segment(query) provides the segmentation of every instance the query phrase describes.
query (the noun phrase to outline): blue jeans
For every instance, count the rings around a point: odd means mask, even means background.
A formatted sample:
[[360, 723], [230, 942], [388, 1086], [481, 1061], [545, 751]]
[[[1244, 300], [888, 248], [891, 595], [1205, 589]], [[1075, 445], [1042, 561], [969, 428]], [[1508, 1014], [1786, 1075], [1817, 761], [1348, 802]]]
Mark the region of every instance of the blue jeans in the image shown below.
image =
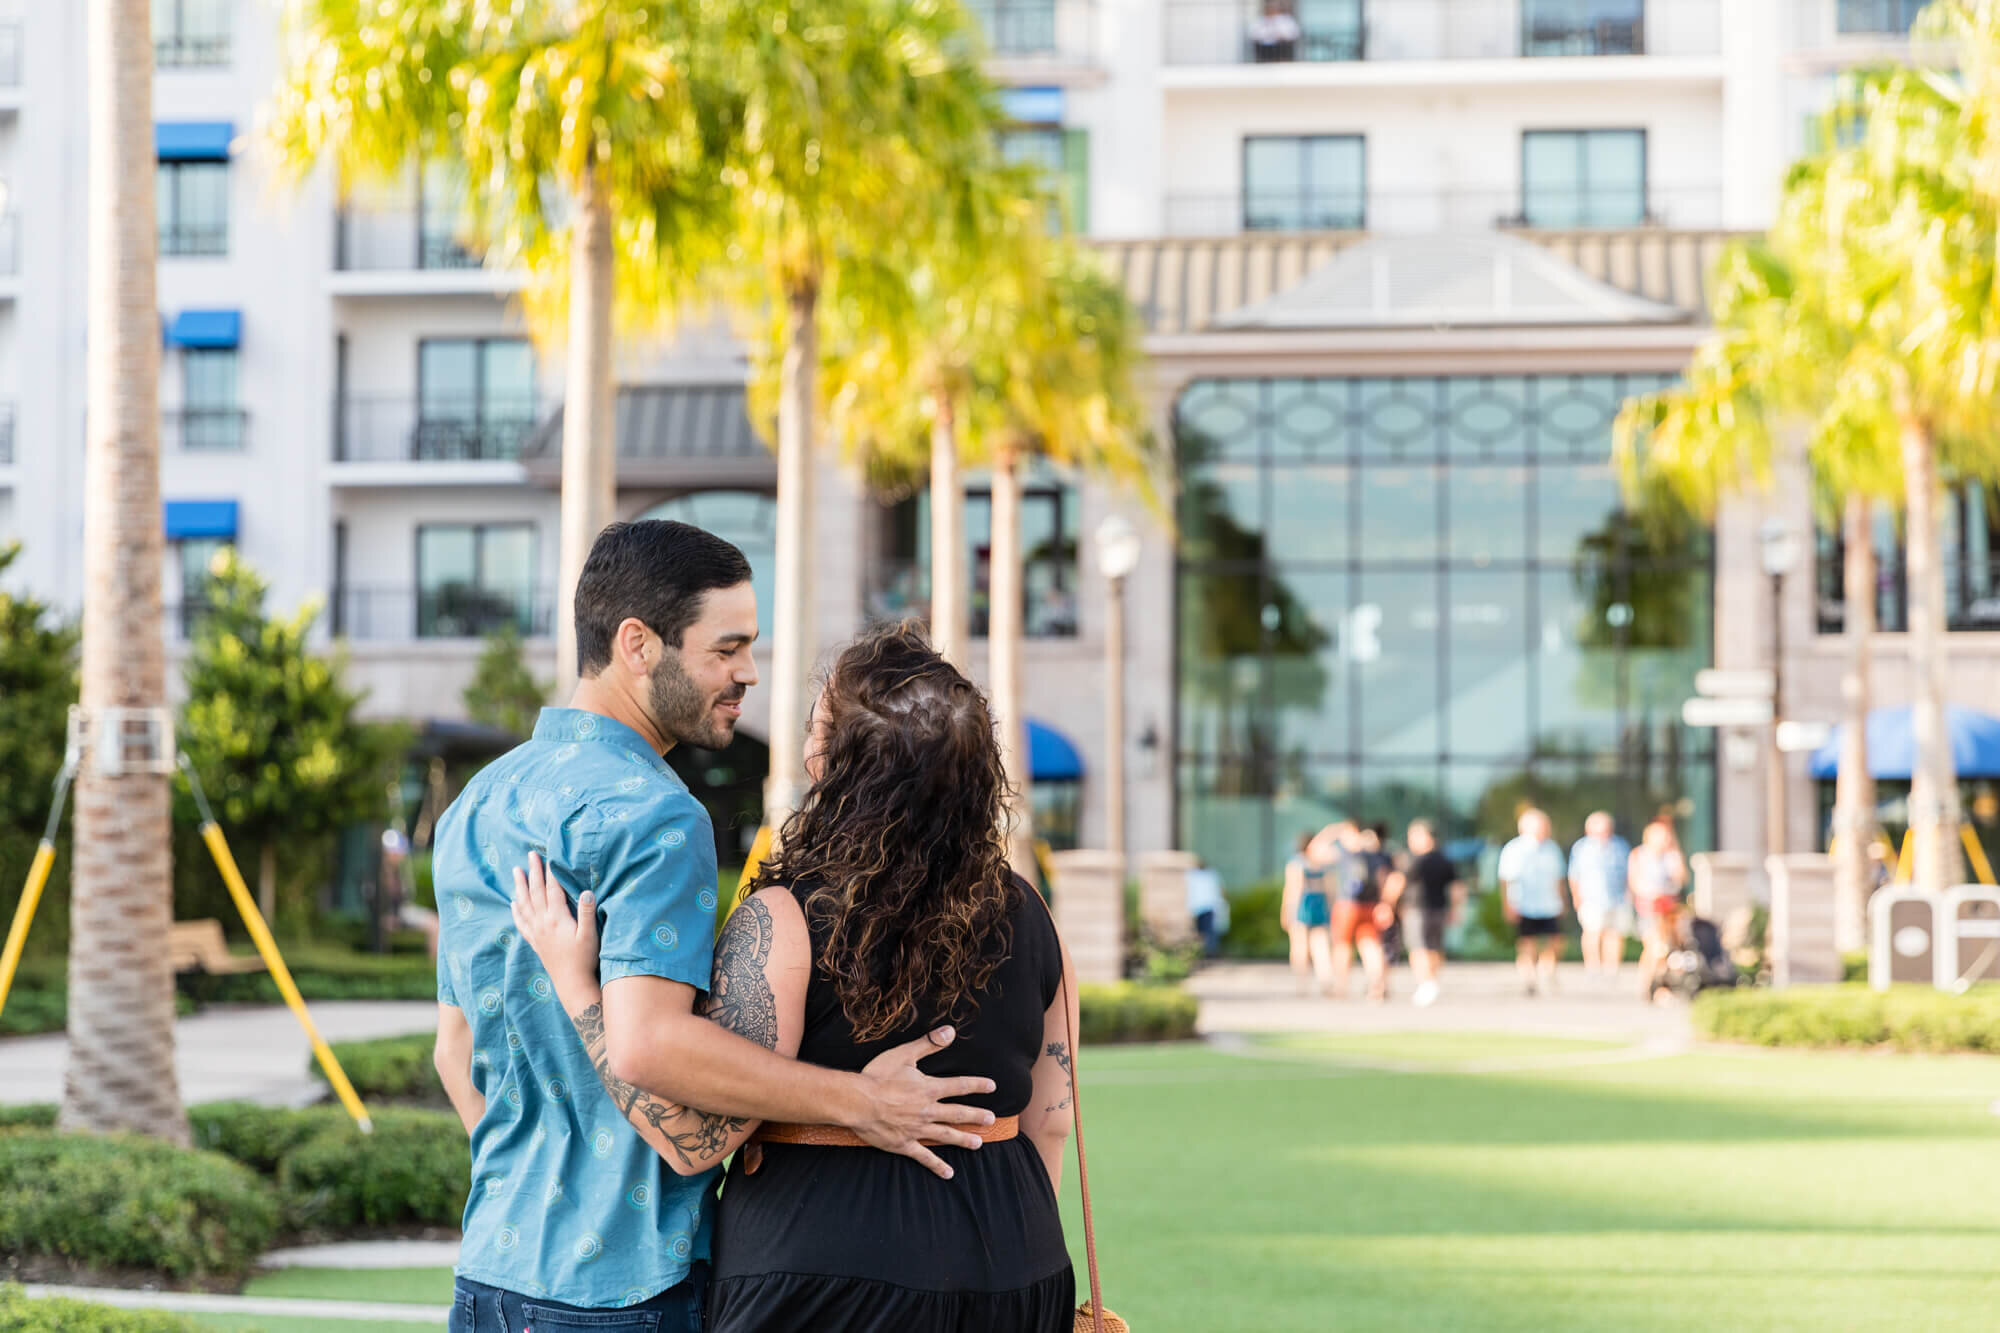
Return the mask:
[[623, 1308], [589, 1309], [522, 1295], [458, 1277], [448, 1323], [449, 1333], [700, 1333], [709, 1280], [709, 1264], [698, 1260], [684, 1281], [640, 1304]]

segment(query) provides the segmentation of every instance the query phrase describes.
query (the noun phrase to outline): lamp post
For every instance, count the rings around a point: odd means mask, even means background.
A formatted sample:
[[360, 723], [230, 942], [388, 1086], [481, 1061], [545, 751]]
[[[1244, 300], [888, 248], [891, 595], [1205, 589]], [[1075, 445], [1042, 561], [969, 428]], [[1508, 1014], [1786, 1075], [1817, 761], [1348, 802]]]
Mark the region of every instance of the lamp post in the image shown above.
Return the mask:
[[1760, 566], [1770, 580], [1772, 640], [1772, 709], [1767, 788], [1767, 853], [1775, 857], [1786, 852], [1786, 790], [1783, 755], [1778, 745], [1778, 729], [1783, 719], [1784, 615], [1783, 589], [1785, 577], [1798, 563], [1801, 542], [1797, 531], [1780, 517], [1767, 518], [1759, 529]]
[[1126, 800], [1124, 770], [1124, 655], [1124, 588], [1126, 579], [1136, 567], [1141, 554], [1141, 538], [1130, 522], [1117, 514], [1105, 518], [1095, 531], [1098, 565], [1107, 582], [1106, 647], [1106, 747], [1105, 782], [1107, 846], [1119, 859], [1121, 885], [1126, 851]]

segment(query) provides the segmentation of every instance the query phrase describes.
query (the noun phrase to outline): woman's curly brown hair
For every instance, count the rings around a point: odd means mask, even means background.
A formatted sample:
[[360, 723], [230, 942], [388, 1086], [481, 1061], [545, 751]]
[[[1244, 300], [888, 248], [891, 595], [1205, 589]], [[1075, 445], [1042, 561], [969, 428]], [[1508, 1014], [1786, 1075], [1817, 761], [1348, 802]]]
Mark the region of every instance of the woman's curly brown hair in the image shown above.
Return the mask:
[[869, 633], [841, 652], [817, 705], [827, 721], [819, 776], [781, 831], [779, 851], [763, 865], [750, 888], [795, 885], [807, 917], [823, 930], [824, 950], [814, 963], [829, 975], [857, 1039], [866, 1043], [919, 1023], [964, 1022], [1010, 948], [1008, 922], [1021, 893], [1007, 862], [1003, 825], [1008, 786], [993, 720], [981, 691], [933, 649], [921, 628], [908, 622]]

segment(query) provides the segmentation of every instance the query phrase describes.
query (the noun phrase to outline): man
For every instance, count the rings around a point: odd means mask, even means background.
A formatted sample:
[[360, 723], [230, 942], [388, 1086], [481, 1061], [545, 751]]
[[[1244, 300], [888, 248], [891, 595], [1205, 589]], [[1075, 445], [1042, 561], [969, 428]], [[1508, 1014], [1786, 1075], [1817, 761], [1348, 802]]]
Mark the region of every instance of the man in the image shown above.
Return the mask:
[[1531, 807], [1521, 814], [1517, 824], [1518, 836], [1503, 847], [1498, 865], [1507, 918], [1517, 932], [1517, 965], [1527, 996], [1537, 995], [1538, 979], [1542, 987], [1553, 991], [1556, 964], [1562, 944], [1561, 919], [1564, 908], [1565, 860], [1552, 838], [1552, 825], [1546, 813]]
[[[533, 738], [482, 770], [437, 824], [434, 870], [442, 918], [436, 1068], [472, 1139], [472, 1172], [451, 1329], [583, 1327], [607, 1333], [699, 1326], [706, 1279], [714, 1173], [677, 1174], [633, 1131], [628, 1115], [658, 1124], [689, 1104], [717, 1114], [846, 1125], [873, 1145], [939, 1163], [921, 1141], [979, 1145], [963, 1128], [991, 1120], [986, 1112], [939, 1102], [991, 1088], [987, 1079], [930, 1080], [914, 1061], [950, 1038], [944, 1030], [880, 1058], [859, 1076], [782, 1058], [694, 1012], [695, 995], [709, 986], [718, 884], [710, 819], [662, 757], [679, 743], [718, 750], [730, 742], [755, 670], [756, 611], [749, 566], [735, 546], [687, 524], [644, 522], [607, 527], [594, 544], [574, 594], [580, 680], [569, 708], [543, 709]], [[601, 936], [602, 1024], [620, 1100], [609, 1095], [532, 951], [520, 943], [511, 922], [512, 871], [540, 854], [562, 884], [594, 893]]]
[[1188, 910], [1201, 944], [1203, 958], [1214, 958], [1219, 951], [1220, 939], [1228, 930], [1230, 923], [1228, 902], [1219, 873], [1202, 860], [1198, 860], [1195, 866], [1186, 872], [1185, 882]]
[[1439, 997], [1444, 935], [1465, 892], [1455, 864], [1438, 849], [1434, 828], [1427, 820], [1415, 820], [1409, 825], [1406, 835], [1409, 859], [1392, 881], [1391, 905], [1399, 909], [1412, 969], [1419, 982], [1411, 999], [1416, 1007], [1429, 1007]]
[[1633, 930], [1633, 917], [1627, 893], [1627, 871], [1631, 845], [1616, 834], [1613, 818], [1608, 812], [1598, 811], [1587, 816], [1584, 836], [1573, 845], [1569, 856], [1568, 881], [1582, 933], [1581, 945], [1586, 976], [1615, 980], [1621, 967], [1626, 938]]
[[1282, 0], [1265, 0], [1261, 13], [1251, 20], [1248, 33], [1256, 63], [1284, 63], [1295, 60], [1297, 45], [1302, 36], [1302, 29], [1297, 19], [1285, 6]]
[[1345, 998], [1353, 954], [1360, 953], [1367, 984], [1367, 996], [1370, 1003], [1384, 1003], [1387, 994], [1386, 963], [1377, 911], [1381, 895], [1378, 864], [1368, 853], [1365, 834], [1353, 820], [1347, 818], [1329, 827], [1331, 858], [1327, 874], [1335, 894], [1332, 925], [1334, 974], [1332, 990], [1336, 996]]

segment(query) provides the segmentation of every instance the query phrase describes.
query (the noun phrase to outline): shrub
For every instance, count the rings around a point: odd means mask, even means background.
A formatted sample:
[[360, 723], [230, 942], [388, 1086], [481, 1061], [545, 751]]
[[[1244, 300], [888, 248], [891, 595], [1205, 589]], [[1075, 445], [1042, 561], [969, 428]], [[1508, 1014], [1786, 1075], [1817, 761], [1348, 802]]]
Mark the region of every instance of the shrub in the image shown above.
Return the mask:
[[[285, 950], [285, 959], [303, 998], [309, 1001], [366, 1000], [435, 1000], [437, 995], [436, 967], [425, 955], [394, 954], [381, 955], [334, 949], [305, 947]], [[218, 1002], [276, 1004], [283, 1002], [275, 983], [265, 972], [210, 979], [206, 993]]]
[[1906, 986], [1879, 993], [1858, 984], [1787, 988], [1781, 991], [1760, 989], [1714, 990], [1699, 995], [1692, 1014], [1696, 1033], [1710, 1039], [1773, 1046], [1842, 1047], [1889, 1047], [1903, 1051], [2000, 1053], [2000, 987], [1980, 987], [1965, 995], [1946, 994], [1926, 987]]
[[141, 1138], [65, 1136], [39, 1130], [20, 1130], [0, 1136], [0, 1254], [56, 1256], [82, 1265], [144, 1268], [175, 1277], [240, 1275], [268, 1248], [280, 1222], [278, 1201], [270, 1186], [246, 1167], [215, 1154]]
[[54, 1104], [37, 1103], [31, 1104], [0, 1106], [0, 1131], [23, 1128], [32, 1129], [53, 1129], [56, 1123], [58, 1109]]
[[1228, 957], [1258, 959], [1284, 959], [1289, 955], [1289, 940], [1280, 920], [1283, 891], [1282, 881], [1270, 881], [1232, 892], [1228, 895], [1230, 926], [1221, 943], [1221, 952]]
[[1178, 1040], [1194, 1037], [1198, 1006], [1196, 999], [1175, 987], [1124, 982], [1108, 984], [1087, 983], [1079, 986], [1080, 1020], [1079, 1040], [1087, 1045], [1122, 1042]]
[[133, 1311], [69, 1299], [30, 1299], [19, 1285], [0, 1285], [0, 1333], [195, 1333], [195, 1326], [179, 1316], [153, 1311]]
[[276, 1174], [292, 1222], [301, 1226], [322, 1229], [409, 1224], [460, 1225], [471, 1171], [469, 1146], [461, 1121], [449, 1113], [391, 1108], [374, 1114], [374, 1134], [365, 1137], [349, 1122], [329, 1125], [285, 1154]]
[[303, 1144], [349, 1119], [339, 1106], [321, 1106], [295, 1110], [262, 1106], [246, 1102], [222, 1102], [197, 1105], [188, 1111], [194, 1146], [221, 1154], [265, 1176], [274, 1178], [286, 1157]]
[[[424, 1033], [414, 1035], [331, 1044], [332, 1051], [355, 1088], [362, 1098], [447, 1105], [447, 1100], [433, 1063], [434, 1034]], [[309, 1061], [311, 1076], [323, 1082], [329, 1081], [316, 1059]]]
[[66, 989], [60, 985], [48, 986], [18, 984], [9, 992], [4, 1010], [0, 1010], [0, 1035], [33, 1035], [63, 1030], [66, 1023]]

